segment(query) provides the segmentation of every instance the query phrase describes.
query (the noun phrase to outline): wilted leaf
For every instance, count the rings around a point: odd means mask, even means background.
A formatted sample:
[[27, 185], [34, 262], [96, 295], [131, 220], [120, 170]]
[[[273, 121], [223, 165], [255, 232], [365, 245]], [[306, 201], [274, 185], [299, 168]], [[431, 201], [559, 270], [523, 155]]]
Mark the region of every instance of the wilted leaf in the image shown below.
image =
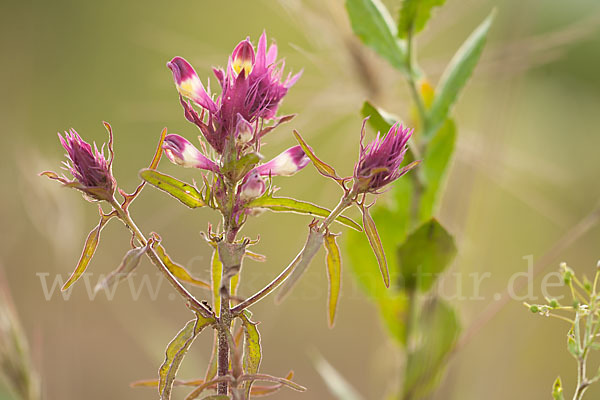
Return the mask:
[[552, 394], [554, 400], [564, 400], [564, 397], [561, 379], [560, 376], [559, 378], [558, 376], [553, 385]]
[[210, 289], [211, 285], [204, 281], [196, 278], [191, 275], [184, 267], [172, 261], [161, 244], [156, 246], [155, 251], [158, 256], [162, 261], [170, 272], [178, 279], [183, 282], [192, 284], [203, 288]]
[[375, 223], [370, 215], [367, 207], [360, 207], [363, 215], [363, 228], [373, 251], [377, 259], [379, 267], [381, 273], [386, 287], [389, 288], [390, 284], [389, 272], [388, 269], [387, 262], [384, 251]]
[[453, 238], [436, 219], [431, 219], [409, 235], [406, 240], [398, 249], [398, 260], [404, 286], [410, 290], [416, 288], [422, 291], [426, 291], [430, 289], [440, 273], [451, 263], [455, 256], [457, 251]]
[[193, 208], [206, 206], [199, 191], [194, 187], [175, 178], [151, 169], [142, 169], [139, 173], [140, 177], [145, 181], [172, 196], [188, 207]]
[[324, 236], [324, 241], [326, 252], [326, 259], [329, 287], [328, 294], [328, 322], [330, 327], [333, 327], [335, 319], [336, 311], [340, 292], [341, 282], [341, 258], [339, 248], [335, 239], [336, 235], [329, 233]]
[[205, 397], [201, 400], [230, 400], [230, 397], [226, 395], [211, 395], [207, 397]]
[[454, 148], [456, 136], [456, 127], [453, 120], [448, 119], [435, 134], [427, 147], [423, 162], [420, 168], [425, 181], [425, 189], [422, 194], [420, 208], [420, 221], [425, 221], [431, 218], [434, 214], [436, 205], [441, 193], [442, 183], [446, 173]]
[[448, 117], [450, 109], [457, 99], [460, 91], [464, 87], [472, 73], [482, 53], [489, 30], [494, 17], [494, 12], [483, 21], [463, 44], [454, 56], [445, 70], [437, 86], [434, 100], [429, 113], [427, 129], [425, 133], [425, 137], [431, 137]]
[[[265, 386], [253, 385], [250, 392], [251, 396], [256, 397], [267, 396], [275, 393], [283, 387], [283, 383], [279, 383], [275, 385]], [[289, 380], [293, 379], [293, 371], [290, 372], [285, 379]]]
[[317, 158], [312, 149], [304, 140], [298, 132], [294, 130], [294, 134], [297, 140], [305, 153], [309, 158], [320, 174], [321, 173], [323, 176], [331, 178], [339, 182], [342, 180], [337, 174], [334, 168]]
[[404, 0], [401, 7], [398, 28], [398, 36], [402, 38], [406, 38], [409, 32], [417, 33], [423, 30], [427, 22], [430, 18], [432, 9], [444, 4], [445, 0]]
[[383, 3], [378, 0], [346, 0], [346, 7], [354, 33], [359, 37], [364, 44], [371, 48], [390, 63], [394, 67], [402, 71], [406, 71], [406, 52], [404, 47], [397, 38], [397, 31], [395, 23]]
[[416, 349], [409, 352], [405, 369], [405, 377], [403, 385], [404, 398], [421, 398], [429, 393], [441, 377], [446, 365], [447, 356], [452, 351], [460, 330], [459, 321], [453, 308], [442, 300], [434, 298], [422, 306], [417, 326], [418, 334], [421, 338]]
[[101, 282], [95, 287], [95, 291], [99, 291], [103, 288], [108, 289], [112, 287], [128, 277], [138, 266], [142, 257], [148, 249], [148, 245], [143, 247], [139, 247], [131, 249], [127, 252], [118, 268], [112, 272]]
[[206, 318], [197, 313], [197, 318], [188, 322], [184, 327], [167, 346], [165, 360], [159, 370], [159, 393], [162, 400], [169, 400], [170, 398], [174, 380], [177, 372], [185, 355], [196, 337], [205, 327], [215, 322], [214, 318]]
[[[257, 324], [249, 320], [250, 312], [246, 311], [239, 316], [242, 321], [244, 332], [244, 345], [243, 364], [244, 374], [257, 374], [260, 366], [262, 355], [260, 335], [256, 327]], [[243, 384], [244, 391], [247, 397], [250, 392], [252, 381], [248, 381]]]
[[[325, 218], [330, 215], [331, 211], [325, 208], [315, 205], [311, 203], [284, 197], [277, 197], [263, 196], [249, 202], [246, 206], [248, 208], [264, 208], [276, 212], [290, 212], [321, 217]], [[336, 219], [337, 222], [359, 231], [362, 230], [359, 224], [347, 217], [343, 216], [338, 216]]]
[[313, 363], [319, 374], [331, 393], [336, 399], [343, 400], [362, 400], [362, 396], [357, 391], [325, 358], [318, 353], [313, 355]]
[[74, 282], [78, 280], [85, 271], [98, 246], [100, 234], [101, 231], [112, 215], [106, 216], [102, 214], [99, 224], [88, 234], [83, 250], [78, 263], [74, 271], [67, 281], [60, 290], [64, 291], [67, 290]]
[[298, 391], [302, 392], [306, 391], [306, 388], [294, 382], [287, 379], [273, 376], [265, 374], [247, 374], [249, 375], [244, 375], [239, 379], [242, 381], [252, 381], [250, 382], [259, 381], [282, 383], [283, 385]]

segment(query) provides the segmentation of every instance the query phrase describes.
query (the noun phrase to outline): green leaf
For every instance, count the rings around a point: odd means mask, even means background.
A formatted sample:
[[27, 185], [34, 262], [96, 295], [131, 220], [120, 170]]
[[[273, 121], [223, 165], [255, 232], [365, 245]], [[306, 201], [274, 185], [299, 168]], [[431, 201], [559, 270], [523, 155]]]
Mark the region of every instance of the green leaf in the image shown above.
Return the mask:
[[564, 396], [563, 391], [562, 384], [560, 376], [558, 376], [553, 385], [552, 394], [554, 400], [564, 400]]
[[451, 263], [455, 256], [457, 251], [453, 238], [436, 219], [433, 219], [423, 224], [407, 237], [406, 241], [398, 248], [398, 258], [401, 275], [403, 279], [404, 286], [409, 290], [416, 288], [424, 292], [429, 290], [439, 275]]
[[413, 33], [417, 33], [423, 30], [431, 16], [431, 12], [434, 7], [438, 7], [444, 4], [445, 0], [403, 0], [400, 12], [398, 27], [398, 36], [401, 38], [406, 38], [410, 32]]
[[363, 216], [363, 228], [372, 249], [377, 259], [380, 271], [386, 288], [389, 288], [390, 284], [390, 280], [388, 266], [383, 246], [378, 233], [377, 228], [373, 219], [370, 215], [367, 207], [362, 206], [361, 209]]
[[376, 107], [368, 101], [365, 101], [361, 109], [361, 114], [363, 118], [369, 117], [368, 123], [374, 130], [379, 132], [384, 133], [388, 132], [392, 125], [398, 121], [399, 121], [399, 117], [390, 114], [383, 110]]
[[298, 132], [294, 130], [293, 132], [296, 139], [305, 153], [309, 158], [319, 173], [326, 177], [331, 178], [341, 183], [341, 178], [337, 174], [334, 168], [319, 159], [314, 153], [312, 149], [305, 141]]
[[183, 282], [189, 283], [204, 288], [209, 289], [212, 287], [208, 283], [202, 280], [198, 279], [194, 277], [182, 266], [172, 261], [163, 246], [160, 244], [156, 246], [155, 251], [158, 256], [162, 261], [170, 272], [176, 277]]
[[[325, 218], [330, 215], [331, 211], [325, 208], [315, 205], [311, 203], [284, 197], [280, 197], [262, 196], [247, 203], [246, 208], [264, 208], [276, 212], [290, 212], [321, 217]], [[363, 230], [358, 223], [347, 217], [343, 216], [338, 216], [335, 221], [361, 232]]]
[[151, 169], [142, 169], [139, 174], [142, 179], [150, 184], [171, 195], [185, 205], [191, 208], [196, 208], [206, 206], [206, 205], [199, 191], [194, 187], [175, 178]]
[[218, 255], [218, 250], [215, 245], [211, 260], [211, 281], [213, 302], [213, 306], [215, 314], [219, 317], [221, 301], [220, 291], [223, 269], [223, 267]]
[[425, 181], [425, 188], [422, 194], [419, 212], [419, 217], [421, 222], [428, 220], [433, 216], [436, 210], [437, 203], [441, 195], [442, 184], [445, 177], [450, 160], [454, 150], [456, 135], [456, 126], [453, 120], [448, 119], [441, 128], [437, 131], [428, 145], [420, 168]]
[[388, 11], [381, 1], [377, 0], [346, 0], [346, 7], [354, 33], [360, 38], [362, 42], [388, 61], [394, 67], [402, 71], [407, 71], [406, 60], [406, 51], [403, 44], [397, 38], [397, 30], [394, 22]]
[[[256, 327], [257, 323], [252, 322], [249, 318], [250, 314], [247, 310], [240, 315], [240, 316], [244, 330], [244, 344], [243, 367], [245, 374], [252, 375], [258, 373], [261, 361], [262, 355], [260, 335]], [[244, 391], [247, 398], [248, 398], [251, 389], [252, 381], [248, 381], [243, 384]]]
[[81, 255], [77, 265], [74, 271], [61, 289], [61, 291], [65, 291], [76, 281], [80, 278], [87, 268], [98, 246], [101, 231], [106, 223], [110, 220], [111, 216], [102, 215], [99, 223], [88, 235]]
[[435, 91], [436, 94], [429, 112], [427, 127], [424, 137], [431, 137], [448, 117], [451, 108], [457, 99], [460, 92], [467, 82], [473, 71], [478, 61], [483, 50], [490, 27], [494, 17], [494, 13], [491, 13], [475, 31], [470, 36], [459, 49], [452, 59], [442, 75]]
[[408, 311], [408, 299], [406, 293], [403, 291], [396, 291], [389, 294], [389, 296], [385, 299], [379, 299], [378, 303], [377, 303], [381, 317], [390, 337], [395, 340], [397, 344], [403, 347], [406, 346], [406, 322]]
[[171, 393], [176, 374], [185, 355], [196, 337], [205, 327], [215, 323], [215, 318], [206, 318], [197, 313], [197, 318], [188, 322], [184, 327], [167, 346], [165, 360], [159, 370], [159, 385], [158, 389], [161, 400], [169, 400], [171, 397]]
[[351, 384], [319, 353], [315, 353], [313, 356], [313, 363], [319, 374], [331, 393], [336, 399], [343, 400], [362, 400], [363, 398]]
[[335, 320], [336, 311], [339, 298], [341, 283], [341, 260], [340, 251], [335, 239], [336, 235], [328, 233], [324, 237], [324, 243], [326, 251], [326, 259], [328, 278], [328, 322], [330, 327], [333, 327]]
[[409, 350], [405, 370], [405, 377], [403, 386], [404, 398], [421, 398], [427, 395], [440, 379], [447, 363], [447, 358], [454, 347], [460, 331], [460, 325], [455, 310], [448, 304], [441, 299], [433, 298], [420, 307], [420, 314], [417, 324], [418, 333], [416, 337], [422, 337], [415, 349]]

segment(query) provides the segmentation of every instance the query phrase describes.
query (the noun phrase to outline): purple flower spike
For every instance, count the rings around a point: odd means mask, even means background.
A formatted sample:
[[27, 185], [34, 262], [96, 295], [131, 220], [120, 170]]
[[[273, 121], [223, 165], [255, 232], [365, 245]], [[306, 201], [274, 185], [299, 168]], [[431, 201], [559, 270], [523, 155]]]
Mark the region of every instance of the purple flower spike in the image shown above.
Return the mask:
[[242, 40], [233, 51], [224, 70], [215, 68], [213, 70], [222, 90], [214, 101], [209, 92], [204, 87], [191, 65], [181, 57], [175, 57], [168, 65], [172, 72], [178, 90], [181, 96], [192, 100], [195, 104], [203, 109], [201, 113], [195, 111], [189, 103], [182, 101], [185, 112], [186, 119], [199, 127], [209, 144], [220, 154], [227, 148], [226, 141], [237, 140], [238, 124], [240, 117], [254, 127], [258, 126], [257, 121], [276, 119], [278, 108], [287, 91], [299, 78], [301, 74], [289, 75], [285, 79], [283, 74], [284, 62], [276, 60], [278, 48], [274, 44], [267, 48], [267, 36], [263, 32], [255, 49], [249, 39]]
[[58, 176], [56, 173], [49, 171], [44, 172], [40, 175], [45, 175], [52, 179], [57, 180], [66, 186], [75, 188], [83, 192], [86, 198], [91, 201], [101, 201], [99, 200], [112, 201], [116, 187], [116, 181], [112, 174], [112, 165], [113, 155], [112, 144], [113, 138], [110, 124], [104, 123], [109, 133], [109, 140], [108, 145], [110, 158], [107, 160], [103, 153], [103, 149], [99, 150], [95, 143], [93, 147], [82, 139], [74, 129], [71, 129], [65, 133], [64, 137], [58, 134], [61, 144], [67, 152], [67, 160], [64, 164], [66, 168], [72, 175], [75, 180], [69, 180], [63, 176]]
[[266, 190], [266, 185], [263, 179], [256, 171], [251, 171], [243, 180], [239, 190], [239, 197], [240, 201], [244, 202], [260, 197]]
[[362, 143], [364, 135], [366, 119], [363, 123], [361, 138], [361, 146], [359, 156], [359, 160], [354, 169], [354, 185], [356, 190], [360, 193], [375, 193], [380, 189], [402, 176], [419, 163], [417, 162], [412, 163], [400, 169], [407, 149], [407, 143], [413, 133], [413, 129], [405, 128], [399, 123], [394, 124], [383, 138], [378, 134], [375, 140], [364, 147]]
[[165, 137], [163, 148], [169, 160], [175, 164], [188, 168], [196, 168], [208, 170], [215, 172], [218, 170], [218, 166], [212, 161], [205, 156], [192, 144], [186, 139], [181, 136], [174, 134], [170, 134]]
[[174, 80], [181, 95], [192, 100], [199, 106], [214, 112], [216, 109], [216, 105], [206, 91], [201, 81], [192, 66], [184, 59], [180, 57], [176, 57], [166, 64], [172, 71]]
[[299, 145], [288, 149], [268, 162], [255, 168], [253, 171], [262, 176], [289, 176], [294, 174], [305, 167], [310, 161], [310, 160]]

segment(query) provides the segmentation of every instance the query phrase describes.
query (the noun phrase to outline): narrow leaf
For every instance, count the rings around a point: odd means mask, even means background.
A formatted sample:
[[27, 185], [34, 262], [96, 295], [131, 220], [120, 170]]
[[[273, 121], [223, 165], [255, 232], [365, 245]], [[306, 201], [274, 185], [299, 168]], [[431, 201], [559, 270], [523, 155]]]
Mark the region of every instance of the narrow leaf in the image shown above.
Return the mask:
[[197, 313], [197, 318], [188, 322], [185, 326], [175, 337], [169, 344], [166, 350], [165, 360], [159, 370], [159, 385], [158, 389], [162, 400], [170, 400], [172, 389], [176, 374], [184, 357], [197, 335], [207, 326], [215, 322], [214, 318], [206, 318]]
[[170, 272], [177, 278], [183, 282], [192, 284], [203, 288], [210, 289], [211, 288], [210, 284], [202, 280], [198, 279], [194, 277], [182, 266], [172, 261], [168, 254], [166, 252], [163, 246], [159, 244], [156, 246], [155, 251]]
[[[213, 348], [211, 357], [205, 376], [205, 381], [209, 381], [213, 379], [217, 375], [218, 369], [218, 334], [215, 329], [213, 344]], [[216, 311], [214, 312], [218, 315]]]
[[427, 129], [425, 133], [425, 137], [431, 137], [448, 117], [451, 108], [457, 99], [460, 92], [467, 82], [473, 71], [482, 53], [491, 24], [494, 18], [494, 11], [476, 29], [464, 43], [454, 56], [445, 70], [436, 88], [436, 95], [430, 110], [429, 115]]
[[340, 251], [335, 239], [336, 235], [329, 233], [324, 236], [324, 241], [326, 252], [326, 259], [329, 285], [328, 294], [328, 322], [330, 327], [333, 327], [335, 320], [336, 311], [339, 298], [341, 283], [341, 260]]
[[401, 7], [398, 28], [398, 36], [401, 38], [406, 38], [409, 32], [417, 33], [423, 30], [431, 16], [431, 12], [434, 7], [438, 7], [444, 4], [446, 0], [404, 0]]
[[102, 289], [109, 289], [128, 277], [138, 266], [142, 257], [148, 249], [148, 246], [132, 248], [127, 252], [117, 269], [112, 272], [95, 287], [96, 292]]
[[403, 44], [397, 38], [397, 30], [394, 22], [389, 12], [380, 0], [346, 0], [346, 7], [354, 33], [360, 38], [362, 42], [388, 61], [394, 67], [402, 71], [406, 71], [406, 51]]
[[223, 267], [218, 255], [218, 249], [215, 245], [211, 260], [211, 280], [212, 292], [213, 306], [215, 314], [219, 316], [221, 304], [220, 290], [221, 284], [222, 279]]
[[[331, 211], [325, 208], [315, 205], [311, 203], [289, 198], [281, 197], [262, 196], [250, 202], [245, 206], [248, 208], [264, 208], [276, 212], [290, 212], [321, 217], [325, 218], [330, 215]], [[359, 231], [362, 231], [360, 225], [351, 219], [342, 215], [336, 218], [337, 222]]]
[[[245, 374], [257, 374], [260, 366], [262, 355], [260, 335], [256, 327], [257, 323], [250, 321], [248, 316], [250, 312], [245, 312], [240, 315], [244, 331], [244, 343], [243, 366]], [[248, 397], [251, 389], [252, 381], [248, 381], [243, 384], [243, 386], [246, 397]]]
[[[265, 386], [253, 385], [250, 392], [251, 396], [259, 397], [263, 396], [267, 396], [275, 393], [279, 391], [283, 386], [282, 382], [275, 385]], [[285, 379], [289, 380], [293, 379], [293, 371], [290, 372]]]
[[455, 257], [457, 250], [453, 238], [436, 219], [432, 219], [422, 225], [407, 237], [406, 241], [398, 248], [398, 261], [400, 266], [400, 270], [404, 285], [408, 289], [412, 289], [417, 288], [424, 292], [429, 290], [441, 272], [447, 268]]
[[372, 218], [369, 213], [368, 208], [363, 206], [361, 208], [363, 216], [363, 228], [373, 251], [377, 259], [382, 276], [386, 287], [389, 288], [390, 284], [389, 272], [388, 269], [387, 262], [382, 243], [378, 234], [376, 226]]
[[139, 174], [143, 180], [172, 196], [188, 207], [193, 208], [206, 206], [199, 191], [191, 185], [190, 185], [170, 176], [151, 169], [142, 169]]
[[99, 241], [101, 230], [111, 217], [112, 216], [106, 216], [102, 214], [99, 224], [88, 234], [83, 250], [78, 263], [74, 271], [62, 288], [61, 291], [67, 290], [74, 282], [78, 280], [85, 271], [97, 248]]
[[298, 132], [294, 130], [293, 132], [298, 142], [315, 167], [323, 176], [331, 178], [339, 182], [343, 181], [337, 174], [334, 168], [320, 160], [314, 153], [312, 149], [304, 140]]
[[252, 381], [250, 382], [259, 381], [272, 382], [281, 383], [284, 385], [297, 391], [303, 392], [306, 391], [306, 388], [294, 382], [284, 378], [276, 377], [270, 375], [264, 374], [247, 374], [249, 375], [244, 375], [239, 379], [242, 381]]

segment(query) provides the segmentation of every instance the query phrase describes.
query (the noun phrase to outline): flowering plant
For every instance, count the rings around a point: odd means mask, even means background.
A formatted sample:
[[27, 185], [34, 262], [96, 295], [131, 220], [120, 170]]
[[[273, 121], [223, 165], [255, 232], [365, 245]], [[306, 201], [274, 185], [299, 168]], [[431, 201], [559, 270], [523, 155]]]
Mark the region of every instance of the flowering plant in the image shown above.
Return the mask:
[[[169, 399], [178, 369], [193, 341], [206, 328], [213, 328], [216, 337], [212, 360], [203, 379], [186, 383], [195, 387], [186, 399], [196, 399], [210, 389], [217, 393], [205, 399], [246, 399], [252, 396], [272, 393], [284, 386], [301, 391], [306, 389], [291, 380], [292, 374], [282, 378], [261, 373], [259, 369], [262, 357], [260, 335], [249, 309], [282, 285], [277, 295], [280, 300], [290, 291], [321, 247], [326, 249], [330, 288], [328, 304], [329, 323], [333, 326], [340, 289], [341, 259], [335, 234], [330, 231], [331, 223], [336, 222], [365, 233], [377, 257], [385, 285], [389, 286], [390, 280], [385, 254], [366, 201], [367, 195], [376, 195], [419, 163], [403, 164], [412, 130], [396, 124], [368, 144], [363, 146], [366, 118], [362, 126], [359, 156], [352, 177], [340, 177], [332, 166], [320, 160], [299, 133], [294, 131], [297, 144], [265, 163], [261, 154], [262, 139], [276, 127], [291, 120], [293, 116], [277, 116], [279, 105], [288, 91], [300, 77], [300, 73], [283, 78], [284, 62], [277, 60], [277, 45], [267, 46], [267, 37], [263, 32], [255, 48], [248, 38], [237, 45], [228, 60], [226, 69], [213, 69], [222, 90], [217, 96], [204, 86], [191, 65], [182, 57], [175, 57], [167, 65], [172, 72], [185, 118], [200, 130], [202, 137], [198, 147], [182, 136], [162, 131], [156, 152], [148, 168], [140, 170], [141, 183], [131, 194], [119, 187], [112, 171], [114, 155], [112, 127], [105, 123], [109, 135], [107, 160], [102, 150], [85, 142], [74, 129], [59, 138], [70, 160], [65, 165], [73, 180], [49, 171], [42, 174], [67, 186], [80, 190], [88, 201], [107, 203], [111, 211], [105, 212], [100, 204], [100, 222], [89, 235], [77, 267], [62, 289], [67, 289], [83, 275], [95, 251], [103, 228], [113, 217], [121, 220], [132, 235], [131, 247], [118, 268], [101, 283], [99, 287], [113, 286], [130, 275], [138, 266], [141, 258], [146, 254], [184, 300], [194, 316], [167, 346], [164, 363], [160, 367], [158, 380], [149, 382], [157, 386], [161, 399]], [[156, 233], [145, 234], [133, 220], [129, 207], [147, 184], [165, 192], [190, 208], [210, 207], [221, 214], [222, 224], [214, 230], [210, 225], [203, 236], [214, 251], [211, 266], [211, 283], [202, 281], [170, 258]], [[244, 299], [237, 296], [244, 258], [265, 259], [248, 249], [258, 241], [239, 236], [246, 220], [265, 211], [302, 213], [311, 216], [306, 243], [291, 263], [264, 288]], [[335, 181], [343, 191], [337, 206], [332, 210], [301, 200], [275, 196], [274, 177], [294, 175], [310, 163], [323, 175]], [[163, 153], [173, 163], [186, 168], [196, 168], [203, 183], [202, 188], [157, 171]], [[197, 298], [183, 283], [211, 290], [212, 304]], [[357, 205], [363, 213], [362, 225], [341, 214], [351, 205]], [[257, 381], [268, 382], [270, 386], [252, 386]], [[238, 328], [244, 333], [241, 337], [235, 333]]]

